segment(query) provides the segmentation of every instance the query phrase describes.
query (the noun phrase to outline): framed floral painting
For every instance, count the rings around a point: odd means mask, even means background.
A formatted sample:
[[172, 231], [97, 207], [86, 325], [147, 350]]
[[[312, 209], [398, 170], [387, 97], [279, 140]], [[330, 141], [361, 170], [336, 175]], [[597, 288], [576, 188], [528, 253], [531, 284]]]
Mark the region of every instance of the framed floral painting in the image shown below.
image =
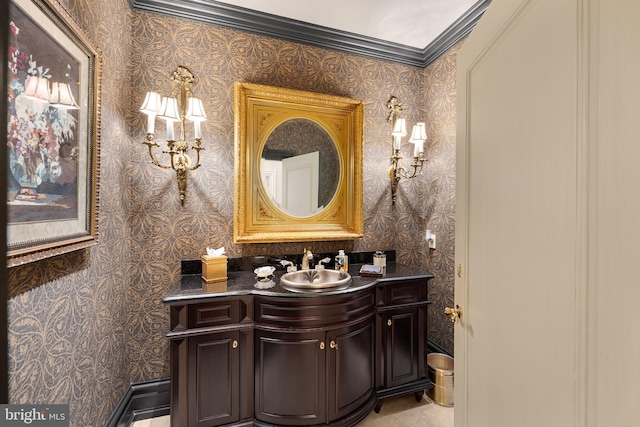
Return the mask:
[[97, 243], [97, 203], [101, 60], [100, 55], [63, 7], [54, 0], [10, 0], [10, 18], [8, 72], [8, 93], [7, 242], [8, 265], [13, 266], [84, 248]]

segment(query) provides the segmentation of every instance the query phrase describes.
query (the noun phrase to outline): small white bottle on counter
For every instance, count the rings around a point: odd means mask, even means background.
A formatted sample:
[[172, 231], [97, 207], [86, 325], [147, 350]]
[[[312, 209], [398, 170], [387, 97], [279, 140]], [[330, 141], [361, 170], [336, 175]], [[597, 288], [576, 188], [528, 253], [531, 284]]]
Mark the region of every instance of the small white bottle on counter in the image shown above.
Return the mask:
[[348, 257], [345, 253], [344, 250], [339, 250], [339, 254], [335, 257], [335, 270], [340, 271], [348, 272]]

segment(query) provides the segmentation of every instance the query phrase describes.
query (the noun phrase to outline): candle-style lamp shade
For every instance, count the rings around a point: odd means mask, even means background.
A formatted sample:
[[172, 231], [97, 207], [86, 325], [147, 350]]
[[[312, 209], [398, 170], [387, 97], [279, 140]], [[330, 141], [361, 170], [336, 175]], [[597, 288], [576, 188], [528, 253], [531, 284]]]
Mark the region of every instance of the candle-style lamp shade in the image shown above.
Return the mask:
[[206, 121], [207, 117], [204, 111], [203, 104], [201, 100], [193, 97], [188, 98], [187, 110], [185, 118], [191, 121], [196, 122]]
[[203, 106], [202, 102], [200, 99], [193, 97], [189, 97], [188, 102], [186, 116], [185, 118], [193, 122], [194, 124], [194, 134], [195, 138], [201, 138], [201, 122], [206, 121], [207, 119]]
[[424, 150], [424, 143], [427, 138], [425, 126], [425, 122], [418, 122], [413, 128], [411, 136], [409, 142], [414, 144], [414, 157], [419, 157], [421, 152], [422, 154]]
[[162, 99], [161, 95], [156, 92], [147, 92], [143, 103], [140, 109], [140, 111], [148, 115], [152, 114], [155, 115], [159, 113], [161, 105]]
[[178, 102], [176, 98], [170, 97], [163, 97], [161, 106], [158, 118], [162, 119], [166, 121], [167, 137], [167, 141], [175, 141], [174, 128], [174, 122], [178, 122], [181, 121], [180, 114], [178, 107]]
[[176, 98], [170, 97], [163, 97], [160, 110], [157, 117], [166, 121], [181, 121], [180, 113], [178, 107], [178, 102]]
[[418, 122], [413, 128], [412, 133], [409, 140], [410, 143], [414, 143], [419, 141], [423, 142], [426, 141], [427, 137], [426, 133], [425, 124], [424, 122]]
[[147, 123], [147, 133], [154, 133], [155, 121], [156, 116], [160, 111], [162, 100], [161, 95], [156, 92], [147, 92], [145, 99], [140, 109], [141, 112], [147, 114], [148, 118]]
[[406, 119], [402, 118], [399, 118], [395, 120], [395, 122], [394, 127], [392, 133], [393, 136], [398, 136], [402, 137], [406, 136], [407, 133], [406, 128]]
[[401, 139], [407, 134], [406, 127], [406, 119], [402, 118], [398, 118], [395, 120], [394, 127], [392, 133], [394, 140], [394, 149], [399, 150], [401, 145]]

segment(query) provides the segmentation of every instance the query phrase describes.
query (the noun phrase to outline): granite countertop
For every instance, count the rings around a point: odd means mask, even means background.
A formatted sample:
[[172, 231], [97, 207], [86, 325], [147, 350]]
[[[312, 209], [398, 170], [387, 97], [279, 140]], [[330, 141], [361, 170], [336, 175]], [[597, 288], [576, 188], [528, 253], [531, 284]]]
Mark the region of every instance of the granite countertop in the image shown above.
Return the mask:
[[340, 290], [318, 292], [294, 292], [284, 289], [280, 284], [280, 278], [285, 271], [276, 270], [273, 281], [275, 285], [268, 289], [259, 289], [253, 285], [257, 283], [253, 271], [227, 271], [227, 281], [207, 284], [203, 281], [200, 274], [186, 274], [181, 276], [181, 280], [163, 299], [164, 303], [177, 303], [189, 300], [194, 300], [246, 295], [258, 295], [279, 297], [310, 298], [327, 295], [339, 295], [358, 291], [373, 286], [378, 283], [400, 279], [432, 279], [433, 275], [425, 271], [415, 269], [393, 262], [387, 262], [384, 275], [380, 277], [366, 277], [358, 275], [362, 264], [353, 264], [349, 266], [349, 272], [352, 277], [352, 282], [348, 288]]

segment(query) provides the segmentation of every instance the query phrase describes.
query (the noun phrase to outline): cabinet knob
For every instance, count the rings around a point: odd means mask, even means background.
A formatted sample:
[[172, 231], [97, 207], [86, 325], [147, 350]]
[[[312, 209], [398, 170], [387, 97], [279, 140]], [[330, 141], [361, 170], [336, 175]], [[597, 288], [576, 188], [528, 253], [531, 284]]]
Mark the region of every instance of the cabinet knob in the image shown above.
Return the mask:
[[392, 325], [392, 321], [390, 318], [387, 322], [387, 325], [390, 326]]
[[335, 349], [339, 348], [338, 347], [338, 344], [334, 341], [332, 340], [330, 343], [330, 348]]
[[238, 341], [236, 340], [235, 339], [232, 343], [232, 348], [235, 349], [238, 347]]
[[323, 350], [325, 349], [325, 344], [324, 342], [320, 342], [320, 349]]

